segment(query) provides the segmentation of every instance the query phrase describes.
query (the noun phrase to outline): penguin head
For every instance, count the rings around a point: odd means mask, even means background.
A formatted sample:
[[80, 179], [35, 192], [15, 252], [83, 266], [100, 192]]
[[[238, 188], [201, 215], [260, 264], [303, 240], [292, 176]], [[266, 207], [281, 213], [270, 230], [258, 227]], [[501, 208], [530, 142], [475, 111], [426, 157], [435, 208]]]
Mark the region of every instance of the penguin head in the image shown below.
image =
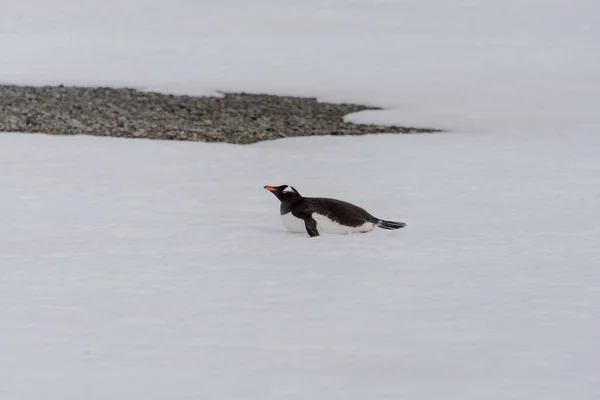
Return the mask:
[[265, 189], [273, 193], [280, 201], [284, 202], [291, 201], [296, 199], [300, 199], [302, 197], [299, 193], [294, 187], [287, 185], [281, 185], [279, 186], [264, 186]]

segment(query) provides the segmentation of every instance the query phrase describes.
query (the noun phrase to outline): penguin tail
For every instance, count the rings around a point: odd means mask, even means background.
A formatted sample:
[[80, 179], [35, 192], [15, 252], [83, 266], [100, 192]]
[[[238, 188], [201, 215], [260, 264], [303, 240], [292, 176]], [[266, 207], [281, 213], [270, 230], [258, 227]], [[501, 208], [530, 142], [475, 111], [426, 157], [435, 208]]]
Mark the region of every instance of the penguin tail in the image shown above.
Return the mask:
[[392, 230], [402, 228], [406, 226], [406, 223], [402, 222], [387, 221], [383, 220], [378, 220], [377, 225], [379, 227], [383, 229]]

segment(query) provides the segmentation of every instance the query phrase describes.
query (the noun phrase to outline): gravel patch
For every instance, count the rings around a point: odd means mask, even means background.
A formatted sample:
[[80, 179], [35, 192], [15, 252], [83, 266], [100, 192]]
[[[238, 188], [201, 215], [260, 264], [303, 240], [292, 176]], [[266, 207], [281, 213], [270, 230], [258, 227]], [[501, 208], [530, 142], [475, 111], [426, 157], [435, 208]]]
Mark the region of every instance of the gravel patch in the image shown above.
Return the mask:
[[41, 133], [61, 135], [85, 134], [98, 136], [215, 142], [224, 142], [242, 144], [289, 137], [321, 135], [358, 135], [378, 133], [419, 133], [440, 132], [435, 129], [395, 126], [364, 125], [344, 122], [342, 117], [349, 113], [377, 108], [353, 104], [335, 104], [318, 102], [315, 98], [307, 98], [241, 93], [225, 93], [223, 97], [201, 97], [144, 92], [125, 88], [39, 87], [0, 85], [0, 131]]

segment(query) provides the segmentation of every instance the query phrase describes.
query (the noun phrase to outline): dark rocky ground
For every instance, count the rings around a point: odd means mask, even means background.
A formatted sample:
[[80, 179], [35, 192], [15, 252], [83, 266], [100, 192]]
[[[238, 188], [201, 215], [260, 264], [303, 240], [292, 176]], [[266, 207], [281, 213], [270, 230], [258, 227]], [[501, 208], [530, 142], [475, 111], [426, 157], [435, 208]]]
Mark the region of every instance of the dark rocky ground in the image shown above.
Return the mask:
[[220, 98], [170, 95], [126, 89], [69, 87], [37, 87], [0, 85], [0, 131], [32, 132], [62, 135], [79, 134], [135, 138], [221, 142], [244, 144], [273, 139], [300, 136], [325, 135], [358, 135], [376, 133], [423, 133], [439, 131], [434, 129], [396, 126], [361, 125], [343, 122], [343, 116], [353, 112], [375, 108], [358, 105], [321, 103], [312, 98], [285, 97], [260, 94], [229, 93]]

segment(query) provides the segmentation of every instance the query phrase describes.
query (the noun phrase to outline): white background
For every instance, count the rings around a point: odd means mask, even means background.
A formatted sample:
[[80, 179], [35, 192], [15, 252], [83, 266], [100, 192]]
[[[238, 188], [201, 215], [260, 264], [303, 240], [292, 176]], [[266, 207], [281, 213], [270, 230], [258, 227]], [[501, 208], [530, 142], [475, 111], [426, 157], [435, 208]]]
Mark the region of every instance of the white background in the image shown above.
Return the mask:
[[[0, 399], [362, 399], [597, 399], [600, 395], [600, 184], [598, 91], [600, 84], [600, 3], [591, 0], [421, 1], [83, 1], [2, 0], [0, 16], [0, 81], [5, 83], [125, 86], [174, 93], [209, 94], [220, 90], [315, 96], [328, 101], [354, 101], [388, 108], [348, 116], [349, 120], [439, 127], [451, 132], [433, 135], [296, 138], [245, 146], [85, 137], [0, 134]], [[406, 229], [353, 236], [324, 236], [314, 239], [285, 232], [279, 220], [277, 201], [262, 185], [293, 184], [303, 195], [336, 197], [356, 203], [381, 218], [408, 222]]]

